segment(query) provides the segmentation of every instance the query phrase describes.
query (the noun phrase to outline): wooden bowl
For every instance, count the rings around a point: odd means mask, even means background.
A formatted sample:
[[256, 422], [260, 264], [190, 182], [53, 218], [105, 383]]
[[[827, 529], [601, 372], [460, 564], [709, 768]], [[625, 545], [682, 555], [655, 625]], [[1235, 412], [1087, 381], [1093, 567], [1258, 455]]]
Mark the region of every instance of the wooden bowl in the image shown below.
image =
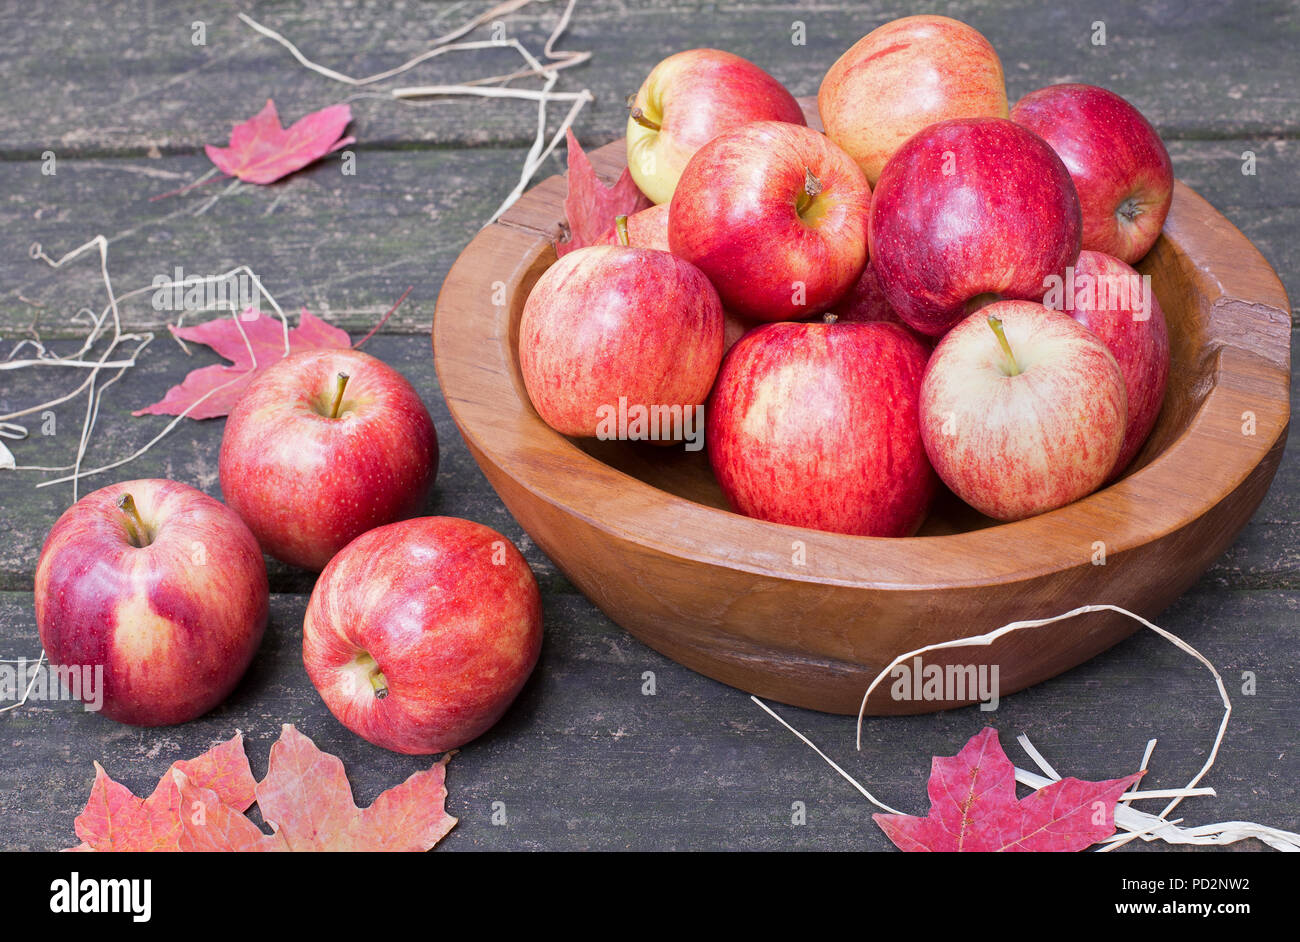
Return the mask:
[[[1178, 183], [1164, 233], [1138, 269], [1149, 276], [1168, 319], [1173, 364], [1164, 408], [1148, 442], [1123, 480], [1071, 505], [1024, 521], [998, 525], [944, 494], [917, 537], [893, 539], [847, 536], [763, 522], [729, 512], [704, 453], [634, 443], [570, 440], [547, 427], [529, 403], [517, 361], [518, 326], [525, 299], [540, 274], [554, 261], [566, 182], [555, 175], [528, 191], [502, 219], [481, 231], [454, 264], [439, 295], [433, 330], [434, 359], [446, 402], [473, 455], [511, 513], [572, 581], [615, 622], [658, 651], [703, 674], [766, 698], [824, 711], [855, 714], [867, 685], [894, 657], [924, 645], [987, 632], [1011, 621], [1056, 615], [1087, 603], [1112, 603], [1153, 619], [1188, 587], [1232, 542], [1263, 498], [1281, 459], [1289, 425], [1290, 310], [1285, 291], [1265, 259], [1237, 229], [1188, 187]], [[935, 652], [926, 664], [996, 664], [1002, 696], [1077, 666], [1132, 633], [1137, 623], [1111, 613], [1094, 613], [1006, 636], [991, 646]], [[975, 700], [892, 700], [884, 682], [867, 705], [869, 714], [929, 712]], [[619, 140], [592, 153], [594, 167], [611, 183], [625, 165], [624, 143]]]

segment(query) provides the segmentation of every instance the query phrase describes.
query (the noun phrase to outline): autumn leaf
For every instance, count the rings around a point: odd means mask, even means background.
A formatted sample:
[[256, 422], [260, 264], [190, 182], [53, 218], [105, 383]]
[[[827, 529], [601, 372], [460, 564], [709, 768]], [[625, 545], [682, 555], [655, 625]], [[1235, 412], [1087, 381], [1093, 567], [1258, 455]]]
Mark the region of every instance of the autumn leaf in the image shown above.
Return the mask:
[[449, 754], [427, 771], [417, 772], [400, 785], [383, 792], [369, 808], [360, 811], [355, 804], [342, 762], [337, 757], [321, 752], [311, 740], [286, 723], [281, 736], [271, 749], [268, 775], [257, 787], [257, 802], [263, 817], [286, 843], [288, 849], [298, 851], [427, 850], [448, 833], [457, 820], [445, 813], [445, 767]]
[[242, 734], [238, 734], [195, 759], [174, 762], [147, 800], [138, 798], [125, 787], [111, 779], [97, 761], [94, 765], [96, 776], [86, 808], [75, 820], [75, 832], [92, 850], [174, 850], [182, 832], [180, 812], [185, 805], [173, 773], [177, 773], [196, 788], [208, 789], [222, 803], [242, 814], [254, 801], [255, 784], [242, 743]]
[[269, 184], [311, 163], [324, 155], [354, 142], [356, 138], [339, 136], [352, 119], [350, 105], [344, 104], [334, 105], [302, 117], [287, 129], [282, 128], [273, 100], [269, 99], [262, 111], [252, 118], [233, 127], [228, 148], [205, 145], [205, 152], [220, 171], [248, 183]]
[[[159, 402], [135, 411], [133, 415], [182, 415], [189, 406], [188, 418], [203, 419], [227, 415], [251, 382], [267, 368], [285, 356], [285, 332], [280, 318], [266, 315], [250, 307], [237, 317], [220, 318], [192, 327], [169, 327], [173, 335], [181, 339], [206, 345], [231, 362], [230, 366], [212, 365], [192, 370], [179, 385], [173, 386]], [[346, 348], [352, 344], [345, 330], [328, 325], [303, 308], [298, 326], [288, 330], [289, 353], [315, 349]]]
[[934, 757], [928, 787], [931, 805], [928, 817], [876, 813], [873, 818], [894, 844], [904, 851], [1080, 851], [1114, 834], [1114, 807], [1119, 798], [1145, 773], [1139, 772], [1121, 779], [1093, 782], [1070, 778], [1055, 782], [1018, 801], [1015, 792], [1014, 767], [1001, 748], [996, 729], [989, 727], [973, 737], [955, 757]]
[[650, 206], [652, 202], [639, 191], [628, 169], [624, 169], [614, 186], [606, 186], [599, 177], [570, 129], [567, 133], [568, 158], [567, 191], [564, 206], [570, 236], [568, 240], [556, 244], [557, 255], [561, 256], [578, 248], [595, 244], [612, 226], [617, 216], [630, 214]]
[[[86, 808], [76, 821], [76, 831], [82, 842], [73, 851], [426, 851], [435, 845], [458, 821], [445, 812], [445, 768], [452, 754], [381, 794], [368, 809], [357, 808], [341, 760], [318, 749], [311, 740], [287, 723], [272, 749], [267, 777], [254, 783], [239, 734], [194, 760], [173, 763], [149, 799], [139, 799], [95, 763], [96, 777]], [[274, 833], [267, 834], [244, 813], [254, 801]]]

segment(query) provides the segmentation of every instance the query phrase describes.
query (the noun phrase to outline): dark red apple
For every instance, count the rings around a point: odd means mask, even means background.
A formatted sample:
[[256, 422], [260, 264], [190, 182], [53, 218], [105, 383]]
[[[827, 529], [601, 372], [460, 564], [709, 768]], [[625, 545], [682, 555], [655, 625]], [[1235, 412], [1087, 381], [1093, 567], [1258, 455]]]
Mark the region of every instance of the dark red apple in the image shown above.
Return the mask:
[[401, 374], [374, 357], [355, 350], [320, 350], [291, 355], [272, 366], [250, 386], [229, 415], [220, 451], [219, 470], [223, 495], [253, 531], [265, 552], [288, 564], [319, 571], [339, 549], [368, 529], [420, 513], [436, 475], [439, 453], [434, 425], [417, 392]]
[[1052, 284], [1044, 298], [1046, 307], [1063, 310], [1098, 336], [1115, 357], [1125, 381], [1128, 407], [1127, 430], [1110, 478], [1118, 477], [1132, 461], [1151, 432], [1162, 406], [1170, 368], [1170, 351], [1167, 325], [1162, 309], [1152, 289], [1150, 279], [1115, 257], [1084, 249], [1061, 285]]
[[670, 207], [669, 242], [673, 252], [697, 265], [713, 283], [727, 309], [743, 317], [766, 321], [801, 319], [822, 312], [850, 289], [866, 262], [866, 217], [871, 198], [870, 186], [852, 158], [823, 135], [806, 127], [778, 122], [757, 122], [726, 132], [702, 147], [685, 167]]
[[219, 705], [239, 682], [261, 642], [268, 615], [268, 585], [264, 561], [253, 534], [230, 508], [191, 487], [170, 480], [146, 479], [114, 484], [88, 494], [63, 513], [46, 538], [35, 574], [35, 609], [40, 639], [51, 664], [78, 671], [81, 698], [113, 720], [139, 726], [172, 725], [192, 720]]
[[871, 259], [888, 302], [908, 325], [937, 338], [982, 303], [998, 298], [1040, 300], [1047, 276], [1060, 275], [1079, 255], [1081, 219], [1077, 195], [1066, 168], [1047, 143], [1033, 133], [1003, 118], [970, 118], [936, 122], [913, 136], [895, 153], [882, 172], [871, 206], [869, 234]]
[[592, 246], [570, 252], [553, 264], [536, 283], [526, 301], [519, 329], [520, 366], [527, 392], [540, 417], [561, 434], [583, 437], [608, 437], [610, 415], [642, 410], [676, 414], [693, 413], [706, 401], [723, 353], [723, 311], [716, 292], [696, 266], [666, 251], [620, 246]]
[[773, 323], [754, 329], [737, 343], [724, 361], [707, 414], [707, 443], [713, 470], [731, 506], [740, 513], [769, 521], [849, 534], [897, 537], [913, 534], [923, 520], [936, 485], [919, 433], [918, 399], [927, 353], [923, 345], [896, 324]]
[[917, 331], [901, 318], [889, 303], [881, 287], [873, 264], [869, 260], [859, 279], [845, 296], [829, 309], [828, 313], [835, 314], [839, 323], [872, 323], [876, 322], [893, 323], [903, 328], [918, 339], [929, 349], [933, 345], [934, 339]]
[[500, 719], [522, 688], [538, 660], [542, 639], [541, 594], [527, 562], [504, 536], [481, 524], [449, 517], [425, 517], [393, 523], [364, 533], [337, 554], [323, 571], [313, 591], [303, 625], [303, 659], [308, 675], [329, 709], [344, 726], [376, 745], [401, 753], [428, 754], [453, 749], [483, 734]]
[[1157, 239], [1171, 205], [1174, 180], [1171, 160], [1157, 132], [1135, 107], [1119, 95], [1099, 87], [1081, 84], [1060, 84], [1033, 91], [1020, 100], [1011, 111], [1011, 119], [1043, 137], [1062, 159], [1076, 186], [1082, 212], [1082, 248], [1103, 252], [1130, 264], [1142, 259]]

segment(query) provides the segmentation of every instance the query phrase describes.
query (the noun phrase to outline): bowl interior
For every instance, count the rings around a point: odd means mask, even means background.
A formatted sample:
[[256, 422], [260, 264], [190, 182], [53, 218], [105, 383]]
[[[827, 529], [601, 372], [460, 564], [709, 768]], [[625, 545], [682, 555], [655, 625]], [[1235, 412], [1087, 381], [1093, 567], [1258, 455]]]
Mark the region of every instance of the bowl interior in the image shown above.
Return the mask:
[[[1204, 355], [1204, 326], [1196, 300], [1187, 290], [1177, 262], [1164, 237], [1137, 267], [1140, 273], [1151, 277], [1153, 292], [1164, 313], [1170, 338], [1171, 368], [1163, 409], [1146, 443], [1120, 480], [1138, 471], [1186, 432], [1214, 379], [1215, 361]], [[600, 462], [660, 490], [701, 505], [724, 510], [730, 509], [711, 469], [706, 450], [688, 451], [679, 447], [664, 447], [645, 442], [568, 438], [573, 445]], [[979, 513], [942, 486], [917, 536], [936, 536], [967, 532], [1001, 524]], [[528, 270], [509, 302], [509, 338], [511, 375], [524, 407], [535, 415], [523, 383], [518, 350], [519, 325], [527, 295], [541, 275], [557, 256], [548, 246]]]

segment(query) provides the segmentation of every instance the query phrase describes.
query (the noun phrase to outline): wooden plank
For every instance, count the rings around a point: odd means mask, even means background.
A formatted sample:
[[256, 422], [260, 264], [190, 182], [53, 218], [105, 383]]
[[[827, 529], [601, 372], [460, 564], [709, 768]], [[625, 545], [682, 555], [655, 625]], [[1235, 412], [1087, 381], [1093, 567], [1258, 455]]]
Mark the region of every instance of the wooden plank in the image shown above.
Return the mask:
[[[377, 335], [363, 348], [401, 371], [421, 394], [437, 426], [441, 452], [439, 475], [424, 512], [466, 517], [496, 528], [520, 545], [546, 591], [573, 591], [567, 580], [531, 542], [492, 492], [458, 434], [439, 392], [429, 342], [408, 337]], [[196, 348], [193, 358], [187, 358], [171, 339], [159, 339], [136, 369], [130, 371], [105, 394], [95, 437], [86, 457], [87, 469], [126, 456], [158, 434], [171, 419], [159, 416], [131, 417], [130, 411], [157, 400], [190, 369], [220, 360], [205, 348]], [[0, 590], [30, 590], [41, 545], [49, 528], [72, 500], [71, 484], [38, 489], [33, 486], [52, 474], [0, 471], [0, 526], [7, 532], [0, 544]], [[171, 477], [219, 497], [218, 456], [225, 420], [185, 421], [167, 439], [131, 465], [82, 481], [81, 495], [111, 482], [146, 477]], [[41, 418], [31, 424], [28, 442], [8, 442], [19, 464], [62, 465], [74, 460], [85, 410], [84, 397], [55, 410], [54, 436], [43, 436]], [[0, 388], [0, 414], [44, 399], [82, 380], [64, 373], [60, 376], [44, 374], [39, 387], [19, 393], [11, 382]], [[315, 577], [270, 560], [270, 578], [274, 592], [309, 592]], [[54, 348], [59, 352], [74, 349], [64, 342]]]
[[[216, 0], [184, 13], [158, 2], [136, 3], [130, 15], [113, 6], [94, 8], [68, 0], [10, 7], [3, 27], [7, 93], [0, 107], [0, 154], [33, 158], [49, 148], [63, 156], [195, 152], [203, 143], [224, 143], [231, 124], [255, 113], [272, 94], [286, 120], [348, 97], [358, 91], [301, 68], [284, 48], [239, 23], [235, 14], [248, 4]], [[1284, 0], [1252, 4], [1248, 13], [1231, 4], [1140, 7], [1118, 0], [1048, 10], [1032, 0], [957, 1], [944, 9], [984, 31], [1002, 57], [1012, 98], [1051, 82], [1085, 81], [1104, 85], [1130, 98], [1172, 137], [1294, 135], [1300, 90], [1300, 62], [1290, 53], [1298, 12]], [[624, 101], [659, 59], [678, 49], [709, 45], [732, 50], [766, 67], [799, 95], [815, 94], [823, 73], [846, 47], [878, 24], [916, 10], [895, 0], [819, 2], [703, 3], [693, 0], [582, 0], [559, 49], [594, 51], [593, 60], [562, 78], [559, 90], [591, 89], [599, 98], [578, 123], [581, 133], [607, 137], [621, 130]], [[392, 8], [330, 0], [317, 3], [259, 3], [252, 15], [294, 41], [309, 58], [355, 77], [388, 69], [425, 50], [432, 39], [492, 6], [487, 0], [470, 4], [422, 3]], [[410, 143], [433, 147], [525, 143], [532, 136], [536, 109], [532, 102], [470, 100], [407, 106], [367, 94], [354, 100], [355, 132], [365, 148]], [[447, 83], [511, 72], [521, 60], [506, 49], [444, 55], [380, 87]], [[505, 34], [539, 50], [563, 9], [559, 1], [531, 6], [504, 19]], [[206, 24], [206, 46], [193, 45], [194, 22]], [[1106, 45], [1093, 45], [1095, 21], [1106, 24]], [[805, 26], [805, 45], [793, 45], [795, 22]]]
[[[869, 816], [876, 809], [742, 694], [679, 667], [632, 640], [578, 597], [548, 593], [545, 605], [546, 640], [539, 669], [503, 723], [451, 760], [448, 809], [462, 821], [442, 845], [448, 849], [780, 849], [879, 850], [890, 847]], [[1159, 738], [1144, 788], [1182, 786], [1201, 765], [1220, 721], [1221, 707], [1208, 672], [1148, 631], [1054, 681], [1002, 701], [993, 713], [971, 708], [932, 715], [867, 721], [862, 754], [853, 752], [853, 719], [775, 707], [883, 801], [910, 813], [925, 814], [930, 756], [952, 754], [985, 725], [998, 727], [1006, 754], [1021, 768], [1033, 767], [1014, 740], [1023, 731], [1064, 776], [1112, 778], [1135, 770], [1148, 738]], [[429, 761], [386, 752], [352, 735], [330, 717], [301, 668], [299, 635], [305, 597], [275, 596], [269, 632], [251, 672], [229, 701], [212, 714], [180, 727], [152, 730], [123, 727], [68, 702], [36, 702], [6, 715], [0, 735], [11, 761], [0, 767], [0, 848], [51, 850], [74, 844], [73, 824], [93, 781], [92, 759], [139, 794], [147, 793], [172, 760], [189, 757], [242, 729], [255, 776], [265, 774], [268, 750], [283, 722], [293, 722], [323, 749], [342, 757], [362, 807]], [[1198, 647], [1225, 673], [1235, 713], [1215, 768], [1205, 781], [1219, 796], [1186, 800], [1178, 810], [1189, 824], [1245, 819], [1294, 830], [1300, 799], [1300, 756], [1294, 748], [1294, 691], [1300, 668], [1285, 652], [1295, 621], [1293, 592], [1194, 592], [1182, 599], [1161, 623]], [[37, 644], [29, 593], [0, 593], [1, 657], [36, 656]], [[491, 824], [492, 802], [505, 802], [507, 825]], [[1256, 693], [1241, 694], [1243, 671], [1255, 673]], [[793, 825], [794, 802], [804, 803], [807, 824]], [[643, 695], [646, 671], [654, 673], [655, 696]], [[1166, 848], [1135, 841], [1127, 850]], [[1138, 805], [1157, 812], [1163, 801]], [[1259, 850], [1252, 841], [1235, 849]]]
[[[287, 310], [305, 306], [350, 329], [367, 330], [411, 284], [416, 288], [385, 328], [391, 332], [428, 333], [441, 280], [458, 254], [514, 186], [524, 158], [520, 149], [480, 150], [361, 152], [355, 176], [342, 175], [338, 161], [330, 159], [270, 187], [243, 186], [194, 216], [224, 184], [154, 202], [149, 197], [173, 190], [205, 172], [206, 158], [170, 157], [157, 160], [64, 160], [55, 177], [42, 177], [35, 163], [0, 161], [0, 188], [10, 195], [0, 206], [0, 341], [24, 335], [36, 316], [43, 337], [81, 336], [85, 330], [68, 319], [80, 306], [104, 303], [96, 259], [87, 257], [56, 272], [27, 256], [30, 243], [39, 241], [50, 255], [62, 254], [99, 232], [111, 237], [110, 268], [118, 293], [171, 277], [178, 266], [188, 274], [216, 274], [248, 263]], [[1237, 225], [1271, 261], [1292, 297], [1300, 297], [1300, 243], [1291, 236], [1300, 195], [1288, 182], [1300, 176], [1300, 150], [1289, 140], [1171, 141], [1176, 173]], [[130, 304], [124, 315], [131, 327], [157, 330], [176, 319], [176, 311], [156, 310], [148, 293]], [[562, 155], [554, 155], [537, 178], [564, 172]], [[1256, 175], [1242, 175], [1242, 153], [1254, 152]]]

